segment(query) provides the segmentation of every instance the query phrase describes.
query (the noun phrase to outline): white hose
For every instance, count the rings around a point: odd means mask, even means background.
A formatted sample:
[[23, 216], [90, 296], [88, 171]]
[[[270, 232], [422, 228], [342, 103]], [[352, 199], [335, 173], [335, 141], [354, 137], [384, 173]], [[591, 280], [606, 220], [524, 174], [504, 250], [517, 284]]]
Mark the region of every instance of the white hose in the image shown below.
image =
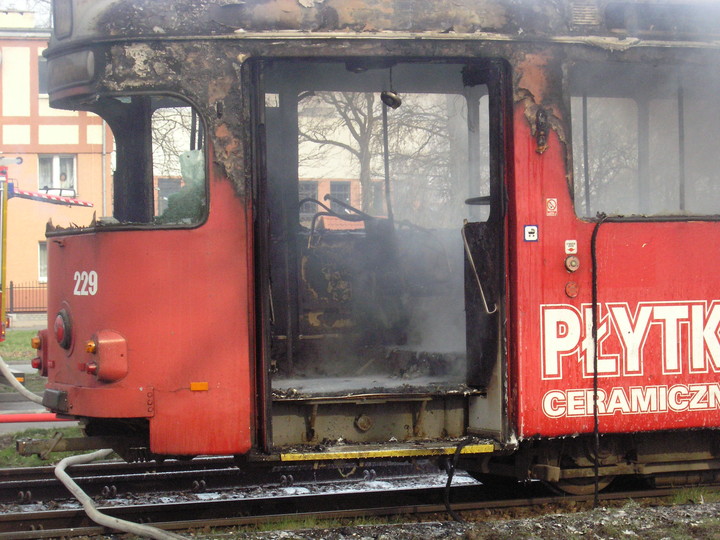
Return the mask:
[[[99, 525], [136, 535], [145, 538], [150, 538], [158, 540], [171, 540], [184, 539], [185, 537], [149, 526], [135, 523], [105, 515], [97, 510], [92, 500], [72, 479], [65, 471], [67, 467], [77, 464], [88, 463], [96, 459], [104, 458], [114, 451], [110, 449], [106, 449], [87, 454], [67, 457], [59, 462], [55, 469], [55, 475], [80, 502], [89, 518]], [[0, 356], [0, 371], [14, 389], [29, 400], [42, 405], [42, 398], [26, 389], [15, 377], [7, 363]]]
[[42, 398], [25, 388], [14, 376], [10, 368], [1, 356], [0, 358], [0, 371], [15, 390], [16, 390], [27, 399], [38, 404], [42, 404]]
[[173, 540], [184, 539], [185, 537], [150, 526], [135, 523], [105, 515], [97, 510], [92, 500], [72, 479], [65, 471], [67, 467], [77, 464], [82, 464], [106, 457], [113, 451], [109, 449], [104, 449], [88, 454], [67, 457], [59, 462], [55, 469], [55, 475], [77, 499], [82, 505], [88, 517], [99, 525], [135, 535], [144, 538], [150, 538], [160, 540]]

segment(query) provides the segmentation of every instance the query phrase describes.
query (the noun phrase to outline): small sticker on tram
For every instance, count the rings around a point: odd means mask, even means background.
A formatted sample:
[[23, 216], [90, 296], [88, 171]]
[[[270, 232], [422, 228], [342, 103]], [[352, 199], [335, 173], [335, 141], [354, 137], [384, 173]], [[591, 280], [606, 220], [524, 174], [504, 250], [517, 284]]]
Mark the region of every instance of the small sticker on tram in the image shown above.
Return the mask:
[[524, 225], [524, 240], [527, 242], [537, 242], [539, 236], [538, 225]]
[[558, 216], [558, 202], [557, 198], [546, 198], [546, 215], [551, 217]]
[[577, 254], [578, 250], [577, 240], [565, 240], [565, 254], [570, 255]]

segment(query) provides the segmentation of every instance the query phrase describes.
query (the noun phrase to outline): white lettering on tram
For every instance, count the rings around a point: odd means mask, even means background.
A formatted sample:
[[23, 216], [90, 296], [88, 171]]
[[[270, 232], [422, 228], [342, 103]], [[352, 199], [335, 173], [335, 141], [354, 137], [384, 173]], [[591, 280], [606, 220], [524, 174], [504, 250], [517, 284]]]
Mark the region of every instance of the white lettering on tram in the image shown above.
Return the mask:
[[[645, 372], [646, 352], [651, 342], [657, 353], [652, 360], [659, 363], [662, 374], [699, 373], [720, 372], [720, 301], [691, 301], [687, 302], [642, 302], [632, 311], [627, 303], [598, 304], [597, 341], [598, 345], [597, 364], [598, 377], [639, 376]], [[543, 379], [563, 379], [563, 365], [580, 362], [584, 379], [593, 377], [594, 341], [592, 335], [592, 305], [584, 304], [579, 308], [569, 305], [541, 305], [541, 362]]]
[[[720, 409], [720, 383], [680, 384], [670, 386], [662, 385], [639, 387], [614, 387], [610, 390], [598, 389], [597, 396], [597, 407], [599, 416], [608, 416], [618, 414], [643, 414], [694, 411], [707, 411]], [[588, 417], [594, 415], [593, 404], [594, 389], [571, 389], [569, 390], [550, 390], [542, 397], [542, 408], [545, 415], [551, 418], [574, 417]]]
[[76, 271], [74, 274], [74, 282], [75, 284], [73, 294], [77, 296], [93, 296], [97, 294], [98, 288], [98, 275], [96, 271]]

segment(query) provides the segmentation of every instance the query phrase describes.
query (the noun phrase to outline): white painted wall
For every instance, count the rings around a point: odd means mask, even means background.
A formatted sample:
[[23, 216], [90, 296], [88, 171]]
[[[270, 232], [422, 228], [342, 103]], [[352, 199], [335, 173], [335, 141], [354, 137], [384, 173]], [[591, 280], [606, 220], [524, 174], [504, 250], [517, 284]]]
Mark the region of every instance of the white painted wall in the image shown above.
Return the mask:
[[30, 49], [26, 47], [2, 47], [2, 89], [3, 95], [2, 116], [30, 116], [31, 111], [30, 92]]

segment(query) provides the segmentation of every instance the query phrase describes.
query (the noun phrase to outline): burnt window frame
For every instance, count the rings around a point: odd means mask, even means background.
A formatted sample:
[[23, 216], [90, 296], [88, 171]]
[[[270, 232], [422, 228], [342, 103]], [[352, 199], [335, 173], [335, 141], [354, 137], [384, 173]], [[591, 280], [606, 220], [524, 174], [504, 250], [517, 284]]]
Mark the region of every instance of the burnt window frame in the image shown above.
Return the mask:
[[[686, 141], [687, 125], [684, 121], [684, 106], [687, 102], [684, 95], [682, 82], [702, 72], [697, 66], [685, 65], [682, 60], [669, 55], [666, 62], [606, 60], [602, 61], [570, 61], [566, 66], [563, 86], [566, 90], [570, 137], [567, 161], [571, 180], [569, 187], [575, 215], [579, 220], [594, 221], [609, 219], [616, 221], [720, 221], [720, 204], [714, 212], [703, 213], [685, 209], [687, 202], [685, 195], [688, 185], [686, 158]], [[620, 79], [616, 88], [623, 88], [624, 92], [609, 94], [597, 91], [585, 94], [578, 92], [574, 76], [578, 71], [585, 70], [591, 71], [600, 68], [613, 71], [619, 68], [632, 72], [632, 78], [639, 79], [639, 71], [655, 69], [660, 66], [677, 76], [678, 83], [674, 97], [678, 104], [676, 108], [678, 139], [677, 147], [678, 208], [668, 211], [642, 213], [644, 209], [640, 208], [633, 213], [615, 213], [605, 212], [601, 209], [594, 215], [589, 215], [588, 208], [593, 206], [588, 200], [589, 182], [593, 181], [588, 175], [588, 162], [587, 105], [585, 97], [614, 97], [632, 100], [637, 109], [637, 173], [629, 189], [648, 189], [652, 179], [650, 169], [652, 149], [650, 145], [651, 118], [648, 105], [658, 97], [645, 98], [645, 108], [641, 106], [637, 91], [631, 91], [634, 83], [632, 79]], [[583, 104], [578, 112], [572, 106], [573, 98], [582, 99]], [[578, 115], [580, 116], [581, 134], [576, 133], [573, 126]], [[576, 159], [579, 155], [583, 162], [582, 169], [578, 168]], [[605, 81], [613, 79], [609, 76], [597, 78]], [[575, 152], [579, 141], [582, 151]], [[654, 80], [650, 79], [646, 84], [652, 86]], [[605, 84], [599, 81], [594, 89]], [[638, 207], [646, 205], [643, 201], [638, 203]], [[578, 191], [579, 183], [584, 187]]]
[[[175, 92], [159, 91], [136, 91], [138, 92], [109, 93], [98, 95], [90, 105], [74, 106], [70, 102], [66, 108], [88, 111], [102, 118], [111, 129], [116, 156], [113, 177], [117, 174], [121, 151], [116, 129], [123, 120], [122, 115], [116, 112], [117, 102], [125, 103], [136, 98], [145, 98], [149, 100], [156, 98], [161, 105], [149, 111], [146, 121], [151, 123], [153, 112], [161, 107], [164, 99], [180, 102], [194, 111], [197, 122], [196, 127], [198, 140], [203, 153], [204, 187], [204, 203], [200, 219], [189, 223], [163, 223], [158, 220], [161, 214], [154, 215], [155, 208], [160, 208], [156, 181], [166, 176], [162, 174], [154, 175], [151, 165], [149, 169], [151, 176], [149, 182], [145, 182], [145, 189], [152, 192], [152, 197], [146, 202], [148, 215], [152, 214], [149, 219], [142, 221], [122, 221], [115, 219], [117, 200], [112, 201], [112, 214], [104, 217], [111, 219], [104, 221], [99, 217], [92, 224], [75, 228], [61, 228], [47, 232], [47, 237], [102, 232], [141, 230], [172, 230], [176, 229], [187, 230], [201, 227], [208, 221], [210, 212], [210, 150], [207, 124], [197, 103], [188, 97]], [[142, 151], [152, 154], [152, 136], [148, 139], [149, 145]], [[117, 196], [117, 191], [113, 180], [113, 197]], [[125, 140], [134, 139], [130, 134]], [[137, 133], [137, 131], [128, 130], [132, 133]], [[137, 155], [131, 152], [130, 156]]]
[[[508, 201], [507, 184], [511, 180], [513, 156], [513, 95], [512, 72], [509, 62], [502, 58], [483, 58], [462, 56], [432, 57], [421, 56], [411, 57], [390, 57], [389, 61], [431, 64], [440, 62], [461, 64], [478, 69], [478, 74], [469, 73], [464, 85], [486, 84], [488, 89], [489, 133], [490, 192], [479, 204], [490, 204], [490, 213], [483, 225], [493, 224], [500, 233], [492, 235], [496, 242], [487, 247], [498, 262], [491, 289], [499, 306], [505, 306], [506, 271], [505, 240], [506, 217]], [[267, 262], [271, 251], [270, 232], [274, 207], [268, 204], [268, 168], [272, 166], [267, 151], [267, 125], [270, 115], [282, 114], [282, 102], [274, 100], [267, 109], [266, 95], [276, 96], [276, 90], [265, 88], [265, 64], [275, 61], [299, 60], [305, 62], [354, 62], [354, 57], [343, 55], [339, 57], [323, 57], [307, 58], [260, 56], [251, 58], [243, 64], [243, 83], [249, 106], [248, 114], [252, 131], [249, 146], [253, 158], [251, 166], [254, 209], [260, 218], [254, 230], [255, 259], [266, 262], [257, 266], [255, 276], [256, 291], [269, 291], [273, 284]], [[258, 356], [259, 362], [257, 369], [258, 401], [260, 431], [258, 444], [264, 451], [271, 451], [273, 438], [271, 390], [272, 386], [270, 374], [275, 368], [271, 360], [271, 329], [283, 316], [268, 294], [257, 294], [256, 299]], [[285, 159], [286, 155], [296, 152], [296, 141], [290, 137], [284, 147], [286, 151], [278, 159]], [[501, 315], [492, 319], [499, 335], [503, 335], [506, 329]], [[503, 340], [498, 338], [499, 356], [505, 357], [507, 353]], [[297, 219], [292, 217], [287, 225], [292, 231], [296, 225]], [[361, 58], [371, 63], [385, 60], [376, 58]], [[499, 362], [500, 370], [504, 378], [505, 362]], [[503, 422], [502, 431], [507, 432], [510, 426]], [[292, 351], [291, 339], [286, 346]], [[296, 201], [297, 189], [292, 194]], [[301, 63], [294, 69], [301, 69]]]

